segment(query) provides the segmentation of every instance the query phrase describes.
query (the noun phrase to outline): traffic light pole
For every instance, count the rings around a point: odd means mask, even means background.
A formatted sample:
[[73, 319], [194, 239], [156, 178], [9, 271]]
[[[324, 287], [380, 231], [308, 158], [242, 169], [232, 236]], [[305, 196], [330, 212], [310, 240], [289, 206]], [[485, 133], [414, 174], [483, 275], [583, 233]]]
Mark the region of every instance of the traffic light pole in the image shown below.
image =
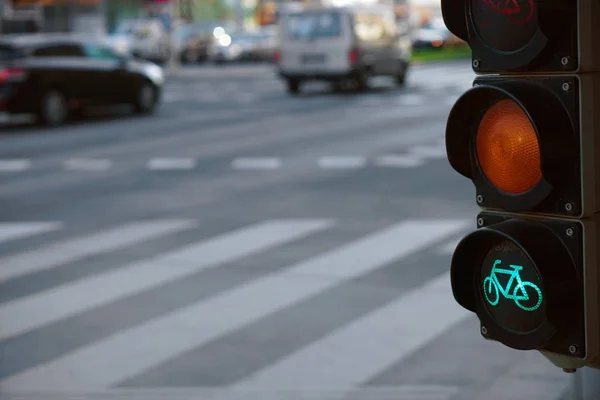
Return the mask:
[[476, 189], [475, 199], [481, 210], [477, 217], [477, 229], [462, 239], [454, 251], [450, 268], [453, 295], [458, 304], [479, 317], [481, 336], [519, 351], [538, 351], [556, 367], [573, 373], [568, 395], [573, 400], [600, 400], [600, 369], [600, 343], [600, 142], [596, 139], [600, 133], [600, 52], [600, 27], [595, 20], [600, 13], [600, 0], [481, 2], [441, 0], [444, 23], [451, 32], [468, 43], [472, 53], [472, 66], [477, 75], [473, 87], [460, 97], [450, 111], [446, 128], [446, 147], [448, 160], [455, 171], [472, 181]]
[[582, 368], [573, 375], [570, 397], [566, 400], [596, 400], [599, 398], [600, 388], [600, 370], [588, 368]]
[[243, 0], [236, 0], [235, 3], [235, 17], [236, 29], [240, 31], [244, 29], [245, 13], [245, 9]]
[[175, 34], [176, 29], [175, 24], [176, 7], [177, 1], [175, 0], [171, 0], [168, 5], [169, 25], [169, 58], [167, 67], [170, 73], [178, 73], [180, 68], [177, 50], [177, 44]]

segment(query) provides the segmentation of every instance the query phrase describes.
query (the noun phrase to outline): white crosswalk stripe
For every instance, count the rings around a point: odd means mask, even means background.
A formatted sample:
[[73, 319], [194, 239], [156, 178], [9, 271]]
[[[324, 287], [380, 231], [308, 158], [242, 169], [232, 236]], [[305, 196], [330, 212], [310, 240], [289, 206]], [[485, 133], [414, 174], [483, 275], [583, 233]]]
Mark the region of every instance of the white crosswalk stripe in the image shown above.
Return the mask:
[[[5, 388], [33, 389], [35, 384], [40, 389], [97, 389], [111, 386], [122, 380], [136, 375], [151, 367], [208, 342], [231, 331], [334, 287], [344, 281], [359, 276], [394, 260], [405, 256], [461, 228], [464, 221], [427, 221], [419, 223], [409, 222], [403, 223], [340, 248], [287, 268], [282, 271], [211, 299], [197, 304], [111, 337], [3, 382]], [[10, 309], [13, 315], [7, 315], [0, 308], [0, 319], [10, 321], [50, 303], [48, 298], [36, 307], [17, 307]], [[328, 279], [313, 279], [320, 274]], [[62, 297], [74, 298], [73, 292]], [[157, 342], [164, 343], [159, 347], [155, 346]], [[85, 360], [95, 360], [91, 364]]]
[[75, 392], [71, 391], [49, 392], [36, 392], [2, 393], [2, 400], [96, 400], [100, 398], [114, 400], [130, 400], [134, 399], [147, 400], [249, 400], [360, 400], [454, 400], [459, 388], [453, 386], [431, 385], [403, 385], [392, 387], [362, 388], [350, 391], [331, 390], [321, 391], [299, 388], [288, 391], [277, 390], [265, 388], [245, 388], [241, 389], [231, 388], [224, 389], [200, 388], [164, 388], [136, 389], [124, 388], [103, 390], [102, 392]]
[[[143, 244], [151, 240], [172, 242], [169, 237], [182, 232], [193, 239], [184, 246], [62, 283], [60, 279], [48, 287], [16, 298], [0, 297], [0, 353], [10, 356], [12, 346], [27, 346], [32, 349], [51, 347], [60, 326], [66, 324], [76, 329], [65, 331], [68, 336], [86, 334], [66, 319], [88, 318], [82, 327], [103, 322], [89, 320], [101, 307], [112, 305], [117, 309], [137, 295], [148, 294], [160, 297], [157, 293], [169, 284], [211, 272], [224, 276], [241, 275], [243, 279], [206, 297], [200, 297], [116, 329], [58, 351], [51, 356], [11, 368], [10, 362], [0, 366], [0, 385], [5, 399], [89, 399], [103, 397], [115, 399], [147, 398], [235, 400], [247, 399], [340, 400], [448, 400], [456, 398], [462, 384], [437, 385], [432, 382], [425, 385], [367, 386], [369, 381], [426, 347], [470, 315], [453, 301], [448, 273], [437, 273], [425, 278], [415, 287], [400, 290], [386, 301], [335, 326], [331, 325], [326, 334], [315, 336], [300, 346], [287, 350], [283, 345], [279, 357], [257, 365], [231, 384], [212, 389], [201, 386], [181, 389], [153, 386], [119, 387], [123, 382], [145, 376], [151, 370], [162, 370], [174, 361], [232, 335], [286, 316], [292, 310], [386, 268], [414, 268], [404, 262], [412, 256], [454, 247], [458, 236], [470, 227], [470, 220], [410, 219], [362, 234], [350, 241], [341, 241], [292, 263], [253, 275], [244, 262], [248, 258], [260, 261], [267, 253], [278, 254], [284, 245], [311, 251], [303, 241], [341, 228], [342, 221], [330, 219], [282, 219], [266, 220], [200, 240], [192, 238], [204, 229], [200, 221], [183, 219], [136, 221], [73, 238], [61, 234], [60, 241], [0, 258], [0, 285], [14, 278], [36, 279], [35, 272], [58, 273], [62, 265], [80, 265], [84, 269], [88, 258]], [[41, 223], [33, 226], [69, 230], [68, 225]], [[288, 327], [296, 335], [304, 334], [302, 325]], [[260, 351], [264, 343], [257, 343], [247, 351]], [[154, 302], [146, 302], [142, 306], [153, 309]], [[552, 389], [558, 393], [562, 383], [556, 383]]]
[[[183, 279], [204, 269], [220, 266], [253, 253], [284, 243], [325, 228], [330, 224], [326, 221], [273, 221], [249, 227], [145, 261], [132, 264], [111, 272], [37, 294], [22, 300], [18, 300], [0, 306], [0, 318], [3, 322], [0, 328], [0, 341], [67, 317], [122, 298], [178, 279]], [[177, 264], [179, 268], [173, 268], [173, 264]], [[69, 299], [79, 299], [75, 303]]]
[[[454, 324], [467, 317], [469, 313], [447, 298], [450, 291], [450, 278], [448, 274], [443, 274], [400, 298], [395, 302], [372, 313], [290, 356], [251, 377], [241, 384], [272, 387], [308, 386], [323, 389], [330, 387], [341, 387], [349, 389], [364, 383], [427, 342]], [[369, 338], [362, 346], [355, 346], [365, 338]], [[354, 366], [349, 371], [343, 367], [347, 365]], [[423, 314], [428, 314], [428, 318], [421, 318]]]
[[[0, 243], [21, 239], [40, 234], [50, 232], [61, 228], [61, 224], [56, 222], [26, 222], [20, 223], [0, 222]], [[4, 267], [1, 263], [0, 266]]]
[[438, 253], [446, 255], [450, 254], [450, 255], [454, 253], [454, 251], [459, 243], [463, 238], [463, 236], [461, 236], [453, 239], [445, 243], [438, 248]]
[[161, 220], [156, 221], [133, 223], [88, 236], [34, 250], [11, 257], [0, 258], [0, 282], [51, 268], [105, 252], [114, 251], [128, 246], [195, 226], [196, 221], [178, 220]]

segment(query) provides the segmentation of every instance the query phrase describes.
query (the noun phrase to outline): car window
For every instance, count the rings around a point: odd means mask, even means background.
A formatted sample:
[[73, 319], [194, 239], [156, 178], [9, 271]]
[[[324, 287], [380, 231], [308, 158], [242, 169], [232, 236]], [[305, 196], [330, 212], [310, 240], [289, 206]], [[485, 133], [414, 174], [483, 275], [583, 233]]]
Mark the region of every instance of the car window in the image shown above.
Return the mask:
[[286, 36], [291, 39], [302, 39], [327, 38], [337, 37], [341, 34], [342, 22], [341, 14], [337, 12], [315, 12], [313, 13], [290, 14], [286, 19], [285, 28]]
[[14, 60], [18, 58], [22, 55], [22, 52], [12, 46], [1, 44], [0, 45], [0, 62], [5, 61], [10, 61]]
[[98, 46], [92, 45], [85, 45], [85, 53], [87, 57], [96, 59], [113, 60], [119, 60], [122, 58], [118, 54], [109, 49], [105, 47]]
[[133, 32], [139, 23], [139, 21], [135, 20], [122, 20], [117, 26], [115, 30], [116, 35], [117, 34], [129, 34], [133, 33]]
[[80, 45], [66, 44], [60, 44], [58, 45], [50, 45], [42, 47], [39, 47], [33, 51], [33, 56], [38, 57], [58, 57], [56, 56], [65, 57], [83, 57], [84, 53]]

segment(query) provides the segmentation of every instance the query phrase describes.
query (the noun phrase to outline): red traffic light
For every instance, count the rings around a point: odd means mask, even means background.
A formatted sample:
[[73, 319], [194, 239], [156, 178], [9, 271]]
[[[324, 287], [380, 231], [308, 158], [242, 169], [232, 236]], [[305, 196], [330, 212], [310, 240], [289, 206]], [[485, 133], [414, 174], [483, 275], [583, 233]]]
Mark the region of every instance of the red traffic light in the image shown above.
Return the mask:
[[[510, 71], [521, 71], [535, 69], [539, 71], [579, 71], [577, 36], [580, 28], [577, 13], [579, 3], [573, 0], [442, 0], [441, 5], [445, 23], [451, 32], [468, 43], [473, 53], [473, 67], [477, 72]], [[580, 1], [584, 7], [591, 8], [590, 0]]]

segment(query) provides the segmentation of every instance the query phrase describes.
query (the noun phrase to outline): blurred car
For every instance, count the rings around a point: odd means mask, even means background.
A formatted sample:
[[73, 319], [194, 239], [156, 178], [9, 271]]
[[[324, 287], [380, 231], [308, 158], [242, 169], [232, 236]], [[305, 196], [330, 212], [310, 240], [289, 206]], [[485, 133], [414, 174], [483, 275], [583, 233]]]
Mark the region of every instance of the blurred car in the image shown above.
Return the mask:
[[287, 91], [292, 94], [299, 93], [301, 84], [307, 81], [316, 80], [332, 82], [338, 88], [350, 88], [357, 91], [366, 89], [370, 76], [388, 76], [394, 78], [397, 85], [403, 85], [409, 68], [412, 50], [410, 35], [399, 30], [393, 8], [385, 5], [379, 6], [357, 6], [310, 8], [303, 11], [282, 12], [280, 20], [279, 52], [277, 58], [279, 76], [287, 83]]
[[184, 25], [178, 28], [176, 34], [176, 39], [178, 43], [180, 58], [183, 63], [194, 63], [207, 60], [210, 47], [218, 43], [219, 38], [231, 35], [235, 30], [235, 26], [233, 23], [224, 21], [203, 21]]
[[89, 106], [117, 104], [131, 104], [138, 113], [152, 113], [159, 103], [164, 77], [162, 68], [153, 63], [119, 54], [95, 38], [69, 34], [36, 34], [0, 39], [0, 112], [7, 114], [35, 114], [39, 122], [49, 125], [60, 125], [71, 115]]
[[434, 49], [457, 45], [464, 42], [451, 33], [447, 28], [443, 20], [443, 17], [439, 16], [433, 18], [414, 33], [413, 42], [413, 47], [422, 49], [425, 48]]
[[254, 50], [254, 58], [259, 61], [274, 62], [278, 47], [278, 34], [276, 29], [270, 28], [264, 28], [257, 33], [256, 44]]
[[124, 19], [119, 22], [111, 38], [114, 48], [120, 52], [133, 54], [137, 56], [159, 64], [163, 64], [167, 62], [170, 56], [171, 46], [169, 34], [163, 22], [158, 18], [140, 18], [136, 19]]
[[113, 48], [118, 51], [124, 53], [130, 53], [131, 51], [132, 43], [134, 39], [134, 28], [138, 23], [138, 19], [125, 19], [119, 21], [114, 31], [109, 37], [109, 41]]
[[222, 37], [209, 49], [209, 59], [215, 62], [265, 61], [270, 61], [274, 59], [277, 46], [276, 33], [271, 30], [258, 30], [256, 31], [236, 33]]

